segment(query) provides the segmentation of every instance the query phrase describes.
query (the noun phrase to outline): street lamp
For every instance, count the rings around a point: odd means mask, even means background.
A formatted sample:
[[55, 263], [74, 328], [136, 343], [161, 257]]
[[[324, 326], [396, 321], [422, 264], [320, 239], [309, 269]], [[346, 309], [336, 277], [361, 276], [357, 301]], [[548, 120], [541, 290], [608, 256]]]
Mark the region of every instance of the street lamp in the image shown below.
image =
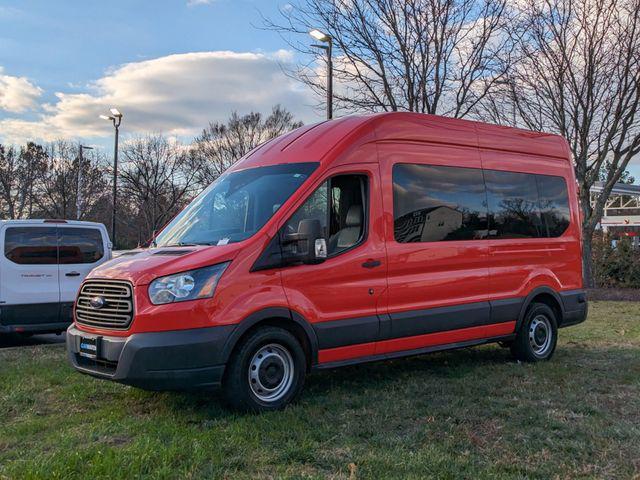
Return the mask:
[[77, 182], [77, 195], [76, 200], [77, 214], [77, 218], [79, 221], [81, 217], [82, 197], [82, 176], [83, 154], [83, 150], [91, 150], [94, 148], [89, 146], [79, 145], [78, 171]]
[[113, 198], [112, 227], [111, 231], [112, 239], [112, 244], [116, 246], [116, 212], [117, 190], [118, 157], [118, 146], [119, 128], [123, 116], [117, 108], [111, 108], [110, 111], [111, 115], [100, 115], [100, 119], [111, 121], [113, 124], [115, 131], [114, 154], [113, 188]]
[[327, 112], [327, 119], [329, 120], [333, 118], [333, 76], [332, 53], [332, 36], [317, 29], [313, 29], [308, 33], [311, 37], [320, 42], [326, 43], [326, 45], [314, 44], [310, 45], [313, 47], [325, 50], [327, 54], [327, 84], [326, 88], [327, 94], [326, 104]]

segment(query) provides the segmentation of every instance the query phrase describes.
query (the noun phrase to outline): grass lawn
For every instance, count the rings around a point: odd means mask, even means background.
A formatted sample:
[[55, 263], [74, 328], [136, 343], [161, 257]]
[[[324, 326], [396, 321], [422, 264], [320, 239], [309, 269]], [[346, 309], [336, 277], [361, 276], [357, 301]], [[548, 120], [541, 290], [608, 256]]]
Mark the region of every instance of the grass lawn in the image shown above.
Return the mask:
[[151, 393], [81, 375], [68, 367], [63, 346], [26, 347], [0, 350], [0, 478], [282, 478], [543, 478], [640, 478], [640, 302], [593, 302], [587, 323], [561, 330], [557, 351], [551, 362], [533, 365], [514, 363], [506, 351], [495, 345], [347, 368], [310, 375], [301, 402], [285, 411], [260, 415], [241, 415], [225, 411], [214, 394]]

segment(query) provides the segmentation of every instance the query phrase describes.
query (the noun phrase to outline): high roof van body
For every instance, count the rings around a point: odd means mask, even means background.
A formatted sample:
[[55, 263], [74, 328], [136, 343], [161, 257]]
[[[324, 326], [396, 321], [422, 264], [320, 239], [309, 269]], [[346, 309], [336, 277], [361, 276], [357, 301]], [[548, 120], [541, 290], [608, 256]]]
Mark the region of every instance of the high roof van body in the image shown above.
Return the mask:
[[586, 318], [587, 306], [582, 280], [580, 215], [569, 148], [560, 136], [421, 114], [386, 113], [351, 117], [303, 127], [273, 140], [246, 155], [192, 202], [158, 235], [152, 248], [119, 257], [93, 270], [82, 286], [75, 307], [75, 323], [68, 330], [67, 344], [70, 362], [81, 372], [149, 389], [175, 389], [223, 386], [228, 400], [237, 407], [253, 410], [279, 409], [300, 395], [308, 371], [494, 342], [509, 346], [517, 358], [528, 361], [549, 360], [556, 346], [558, 328], [578, 323]]

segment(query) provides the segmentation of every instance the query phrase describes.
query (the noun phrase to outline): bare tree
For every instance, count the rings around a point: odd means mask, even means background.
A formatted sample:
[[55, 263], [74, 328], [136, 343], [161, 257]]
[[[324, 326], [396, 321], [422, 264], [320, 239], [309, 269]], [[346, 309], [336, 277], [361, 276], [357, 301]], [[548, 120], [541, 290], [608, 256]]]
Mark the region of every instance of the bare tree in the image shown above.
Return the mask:
[[128, 141], [122, 149], [123, 163], [120, 175], [121, 183], [122, 212], [129, 212], [130, 216], [120, 217], [128, 219], [124, 228], [134, 228], [138, 243], [142, 243], [152, 237], [154, 233], [183, 208], [186, 202], [193, 197], [196, 173], [189, 161], [186, 147], [161, 135], [153, 135]]
[[262, 143], [289, 131], [302, 126], [302, 122], [295, 121], [293, 115], [285, 109], [278, 105], [272, 108], [271, 114], [265, 117], [261, 113], [253, 112], [241, 116], [234, 112], [226, 123], [217, 122], [209, 124], [194, 141], [191, 152], [193, 162], [197, 177], [197, 183], [202, 187], [206, 186], [217, 178], [228, 168], [239, 159]]
[[[557, 132], [568, 140], [573, 155], [583, 214], [584, 251], [583, 258], [586, 285], [592, 285], [591, 260], [592, 235], [603, 214], [603, 208], [616, 182], [625, 178], [625, 172], [631, 159], [640, 152], [640, 0], [525, 0], [520, 3], [519, 22], [513, 24], [511, 32], [517, 43], [517, 61], [510, 67], [498, 93], [493, 93], [486, 98], [486, 116], [501, 123], [521, 125], [535, 130]], [[604, 181], [604, 187], [592, 207], [590, 200], [590, 189], [597, 180]]]
[[[308, 46], [306, 33], [312, 28], [324, 29], [332, 37], [336, 53], [334, 71], [337, 87], [335, 93], [337, 107], [345, 111], [392, 111], [403, 110], [460, 117], [469, 115], [495, 84], [502, 79], [512, 46], [510, 37], [502, 33], [510, 20], [506, 0], [303, 0], [300, 4], [281, 10], [281, 20], [265, 20], [266, 28], [278, 31], [297, 50], [320, 57], [322, 53]], [[293, 75], [319, 93], [325, 94], [325, 70], [302, 65]], [[293, 34], [305, 34], [304, 43], [292, 41]]]
[[106, 171], [103, 165], [103, 160], [96, 153], [89, 157], [85, 157], [83, 165], [79, 166], [78, 157], [79, 151], [78, 144], [62, 140], [43, 146], [32, 146], [35, 155], [39, 155], [42, 166], [36, 170], [34, 179], [32, 195], [33, 209], [30, 216], [50, 218], [69, 219], [75, 219], [77, 214], [78, 174], [78, 168], [81, 167], [83, 181], [81, 187], [83, 202], [83, 220], [92, 217], [96, 206], [105, 201], [108, 186], [105, 176]]
[[36, 179], [46, 167], [46, 154], [41, 146], [29, 142], [25, 147], [19, 148], [0, 146], [0, 217], [5, 218], [30, 218], [33, 208], [33, 192]]

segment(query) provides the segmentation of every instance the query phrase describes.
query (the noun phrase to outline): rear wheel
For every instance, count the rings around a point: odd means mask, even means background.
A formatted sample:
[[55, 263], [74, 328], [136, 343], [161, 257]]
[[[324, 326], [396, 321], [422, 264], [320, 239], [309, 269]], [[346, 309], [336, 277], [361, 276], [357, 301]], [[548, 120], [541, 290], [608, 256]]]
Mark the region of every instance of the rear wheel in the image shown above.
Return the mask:
[[224, 391], [227, 402], [236, 409], [259, 412], [281, 409], [298, 398], [303, 388], [306, 370], [306, 360], [304, 352], [298, 340], [287, 330], [271, 326], [260, 328], [253, 332], [238, 345], [229, 362], [225, 376]]
[[515, 358], [522, 361], [533, 362], [547, 360], [551, 358], [555, 350], [557, 342], [557, 320], [554, 312], [548, 305], [540, 303], [534, 303], [529, 308], [520, 329], [517, 334], [516, 338], [511, 346], [511, 351]]

